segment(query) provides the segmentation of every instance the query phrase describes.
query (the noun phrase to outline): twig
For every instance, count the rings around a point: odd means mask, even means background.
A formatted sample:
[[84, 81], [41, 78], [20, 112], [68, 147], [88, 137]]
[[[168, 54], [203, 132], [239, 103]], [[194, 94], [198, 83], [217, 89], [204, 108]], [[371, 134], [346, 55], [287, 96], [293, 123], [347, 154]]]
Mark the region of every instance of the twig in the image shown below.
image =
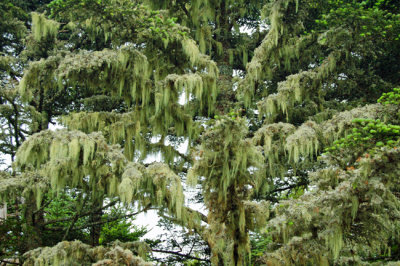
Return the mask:
[[7, 263], [4, 265], [10, 264], [17, 265], [21, 265], [21, 263], [7, 261], [7, 260], [0, 259], [1, 264], [2, 263]]

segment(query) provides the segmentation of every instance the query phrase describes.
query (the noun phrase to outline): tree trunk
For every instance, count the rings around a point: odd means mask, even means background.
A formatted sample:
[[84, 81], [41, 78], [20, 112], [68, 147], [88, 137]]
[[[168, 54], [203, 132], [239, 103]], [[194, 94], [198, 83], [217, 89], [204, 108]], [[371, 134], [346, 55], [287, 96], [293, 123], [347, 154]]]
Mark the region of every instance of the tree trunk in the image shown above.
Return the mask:
[[103, 205], [103, 200], [102, 198], [100, 199], [95, 199], [92, 205], [92, 208], [99, 209], [97, 208], [101, 209], [97, 211], [93, 213], [89, 216], [89, 222], [94, 225], [92, 225], [90, 229], [90, 245], [93, 246], [98, 246], [99, 244], [99, 240], [101, 232], [101, 228], [102, 228], [101, 224], [95, 224], [101, 221], [102, 216], [103, 212], [101, 208]]
[[44, 218], [43, 216], [43, 212], [34, 213], [37, 211], [36, 201], [32, 194], [30, 197], [26, 199], [26, 208], [24, 212], [24, 216], [26, 221], [26, 225], [24, 229], [24, 233], [26, 236], [26, 240], [25, 251], [31, 250], [41, 246], [43, 244], [41, 236], [42, 236]]

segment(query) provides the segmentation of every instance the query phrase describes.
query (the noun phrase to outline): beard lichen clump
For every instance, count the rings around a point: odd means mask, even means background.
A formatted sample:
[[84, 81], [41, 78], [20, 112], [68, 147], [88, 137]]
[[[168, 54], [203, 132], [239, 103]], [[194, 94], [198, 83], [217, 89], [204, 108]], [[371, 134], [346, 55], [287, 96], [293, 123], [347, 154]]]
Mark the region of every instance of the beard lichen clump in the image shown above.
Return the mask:
[[[396, 177], [398, 173], [396, 163], [400, 158], [398, 149], [385, 147], [378, 149], [373, 157], [367, 154], [357, 162], [356, 167], [349, 167], [345, 170], [336, 168], [333, 166], [310, 173], [315, 189], [297, 199], [283, 202], [276, 207], [274, 212], [278, 215], [268, 223], [276, 243], [281, 242], [281, 247], [272, 248], [264, 257], [264, 263], [274, 262], [278, 264], [296, 264], [308, 261], [319, 263], [325, 262], [342, 264], [353, 263], [362, 263], [362, 257], [371, 257], [388, 249], [386, 242], [396, 236], [399, 226], [400, 202], [396, 195], [399, 187]], [[305, 249], [294, 257], [293, 253], [299, 245]], [[387, 160], [393, 162], [388, 165]]]
[[95, 265], [99, 266], [104, 265], [116, 265], [149, 266], [154, 264], [146, 262], [143, 258], [138, 255], [140, 246], [135, 243], [125, 243], [121, 246], [119, 242], [114, 243], [108, 247], [92, 247], [77, 240], [72, 242], [64, 241], [59, 243], [55, 246], [51, 247], [43, 247], [32, 250], [24, 254], [25, 260], [23, 264], [24, 266], [45, 265], [43, 266], [58, 265], [69, 265], [73, 266], [84, 265]]
[[[68, 187], [73, 187], [93, 194], [94, 198], [103, 196], [118, 197], [124, 202], [128, 204], [137, 199], [143, 207], [152, 204], [165, 207], [180, 219], [182, 215], [182, 210], [184, 198], [180, 177], [175, 174], [167, 165], [160, 163], [151, 164], [147, 168], [137, 163], [129, 163], [117, 145], [109, 146], [101, 134], [97, 133], [87, 134], [77, 131], [56, 130], [58, 131], [43, 131], [33, 136], [21, 146], [17, 154], [15, 166], [18, 171], [23, 171], [34, 167], [41, 176], [48, 177], [53, 191], [60, 191]], [[39, 205], [44, 193], [40, 193], [38, 185], [31, 188], [36, 190], [37, 202]]]
[[32, 17], [32, 33], [34, 37], [35, 40], [39, 42], [43, 39], [50, 38], [55, 38], [58, 32], [58, 30], [60, 25], [57, 21], [47, 19], [43, 14], [35, 13], [37, 12], [33, 12], [31, 13]]

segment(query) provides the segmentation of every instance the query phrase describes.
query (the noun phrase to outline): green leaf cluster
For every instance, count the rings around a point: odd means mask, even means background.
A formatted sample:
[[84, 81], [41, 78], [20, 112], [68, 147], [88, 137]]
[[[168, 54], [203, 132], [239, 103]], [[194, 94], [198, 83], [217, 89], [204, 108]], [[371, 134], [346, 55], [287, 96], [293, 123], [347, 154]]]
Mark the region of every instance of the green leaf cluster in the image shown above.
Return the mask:
[[355, 119], [351, 122], [353, 122], [355, 127], [352, 129], [352, 133], [343, 138], [337, 140], [333, 142], [334, 145], [325, 149], [325, 151], [332, 152], [337, 152], [341, 153], [345, 150], [356, 148], [362, 148], [366, 150], [372, 149], [376, 147], [379, 148], [384, 146], [389, 147], [394, 147], [398, 145], [398, 141], [400, 137], [400, 126], [396, 125], [388, 124], [384, 123], [379, 120], [363, 119]]
[[378, 103], [385, 104], [389, 104], [400, 105], [400, 88], [394, 88], [393, 91], [385, 93], [383, 93], [381, 97], [378, 99]]

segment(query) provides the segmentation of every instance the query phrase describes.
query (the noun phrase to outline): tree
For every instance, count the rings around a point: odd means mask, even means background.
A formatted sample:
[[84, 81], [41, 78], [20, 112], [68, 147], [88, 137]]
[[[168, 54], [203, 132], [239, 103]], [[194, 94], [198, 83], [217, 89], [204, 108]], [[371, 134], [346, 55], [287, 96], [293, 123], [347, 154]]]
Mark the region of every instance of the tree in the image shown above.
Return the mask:
[[195, 176], [205, 177], [202, 183], [203, 187], [204, 202], [209, 211], [208, 218], [209, 227], [207, 239], [212, 253], [211, 262], [215, 265], [246, 265], [246, 255], [249, 251], [249, 230], [253, 230], [258, 226], [262, 225], [268, 217], [268, 204], [251, 202], [251, 194], [259, 188], [263, 176], [257, 173], [262, 166], [263, 158], [261, 153], [249, 139], [245, 140], [246, 132], [245, 120], [234, 116], [217, 120], [213, 127], [203, 135], [202, 145], [199, 151], [199, 159], [195, 163], [188, 175], [189, 182], [195, 182]]
[[[328, 5], [313, 1], [302, 1], [300, 6], [297, 2], [277, 1], [269, 6], [271, 26], [270, 31], [247, 66], [247, 76], [242, 82], [242, 98], [249, 107], [255, 97], [262, 97], [265, 89], [272, 91], [258, 103], [259, 111], [268, 123], [256, 132], [257, 140], [263, 145], [272, 169], [281, 157], [287, 162], [282, 162], [285, 179], [299, 178], [298, 171], [307, 171], [308, 180], [314, 189], [302, 196], [294, 195], [294, 199], [279, 203], [273, 212], [274, 218], [270, 221], [268, 231], [273, 237], [272, 243], [260, 262], [269, 264], [337, 264], [367, 263], [380, 260], [391, 261], [399, 260], [397, 254], [391, 255], [390, 249], [397, 246], [397, 210], [398, 202], [396, 185], [390, 180], [396, 175], [394, 169], [396, 149], [398, 119], [395, 106], [373, 104], [382, 93], [398, 85], [398, 68], [397, 62], [385, 64], [398, 56], [399, 34], [398, 14], [393, 13], [398, 4], [391, 1], [329, 1]], [[391, 179], [386, 169], [394, 173]], [[386, 215], [389, 208], [394, 215]]]
[[[41, 8], [48, 13], [32, 12], [32, 28], [28, 32], [22, 54], [12, 55], [22, 60], [23, 78], [15, 81], [22, 102], [17, 112], [26, 114], [16, 127], [25, 130], [11, 137], [9, 154], [16, 158], [11, 173], [2, 173], [0, 198], [10, 201], [24, 199], [22, 236], [29, 237], [23, 258], [27, 265], [39, 262], [77, 261], [81, 264], [118, 262], [122, 258], [134, 264], [145, 263], [138, 258], [151, 250], [145, 244], [116, 242], [107, 248], [99, 246], [101, 232], [107, 229], [107, 208], [120, 202], [130, 208], [134, 203], [142, 211], [157, 207], [162, 217], [185, 228], [185, 232], [195, 234], [209, 245], [212, 265], [281, 264], [339, 264], [368, 263], [379, 260], [398, 261], [398, 186], [396, 181], [398, 144], [398, 90], [390, 91], [399, 85], [399, 49], [400, 27], [397, 1], [321, 1], [317, 0], [235, 1], [139, 1], [117, 0], [56, 0]], [[81, 242], [62, 242], [46, 249], [41, 234], [59, 226], [64, 227], [62, 240], [73, 240], [75, 228], [88, 227], [90, 247]], [[74, 203], [76, 211], [68, 215], [67, 224], [61, 216], [50, 226], [45, 210], [47, 201], [67, 196]], [[198, 185], [208, 215], [185, 206], [181, 176], [190, 185]], [[163, 163], [144, 164], [146, 155], [162, 153]], [[184, 154], [175, 147], [186, 139], [190, 145], [189, 153]], [[48, 130], [49, 124], [57, 121], [67, 128], [57, 131]], [[196, 260], [196, 256], [171, 250], [170, 254]], [[28, 136], [27, 140], [16, 145], [15, 139]], [[251, 242], [257, 257], [251, 259]], [[250, 238], [266, 234], [265, 239]], [[69, 252], [73, 248], [80, 249], [80, 253]], [[200, 255], [197, 261], [208, 262]], [[15, 112], [8, 120], [15, 121]]]
[[[61, 24], [36, 13], [32, 13], [32, 32], [27, 39], [27, 46], [24, 53], [31, 61], [19, 85], [22, 97], [36, 113], [31, 122], [32, 132], [41, 132], [30, 137], [19, 150], [13, 176], [5, 175], [2, 200], [10, 200], [19, 196], [25, 199], [26, 234], [31, 236], [27, 244], [27, 250], [44, 245], [41, 232], [51, 223], [45, 220], [42, 205], [57, 194], [68, 192], [74, 194], [77, 212], [66, 229], [64, 239], [74, 227], [84, 212], [83, 205], [90, 204], [92, 211], [89, 216], [90, 234], [90, 245], [97, 245], [100, 237], [103, 202], [116, 197], [128, 204], [138, 201], [145, 211], [153, 204], [167, 209], [180, 219], [194, 218], [190, 210], [182, 209], [183, 197], [180, 179], [166, 165], [156, 164], [147, 167], [127, 162], [127, 158], [133, 159], [135, 151], [142, 157], [146, 156], [149, 134], [161, 134], [162, 141], [166, 136], [170, 126], [174, 126], [174, 134], [178, 136], [192, 131], [191, 117], [186, 114], [188, 107], [179, 107], [176, 101], [184, 86], [187, 94], [192, 93], [197, 96], [199, 105], [208, 107], [204, 112], [211, 112], [215, 94], [215, 83], [217, 72], [215, 64], [205, 56], [200, 54], [193, 41], [185, 36], [187, 30], [161, 14], [131, 1], [105, 3], [73, 1], [67, 6], [59, 1], [50, 5], [60, 21], [67, 18], [71, 23]], [[72, 131], [52, 133], [46, 130], [54, 117], [80, 110], [93, 111], [87, 118], [98, 120], [100, 128], [82, 128], [85, 123], [75, 125], [85, 131], [110, 130], [109, 134], [105, 133], [107, 140], [97, 134], [86, 134]], [[185, 55], [185, 59], [177, 61], [176, 56], [164, 52], [168, 45]], [[95, 10], [98, 4], [102, 13], [92, 25], [88, 21], [91, 15], [90, 10]], [[73, 9], [87, 7], [87, 17], [68, 17], [77, 13]], [[77, 123], [74, 117], [84, 114], [75, 113], [63, 119], [65, 124]], [[163, 148], [166, 156], [172, 157], [171, 148], [155, 144], [153, 150]], [[119, 23], [124, 23], [131, 28], [124, 32], [118, 31]], [[123, 156], [119, 147], [110, 144], [125, 144]], [[78, 38], [82, 31], [89, 32], [82, 38]], [[168, 76], [170, 67], [175, 69], [174, 74]], [[120, 117], [125, 117], [127, 124], [121, 124]], [[112, 19], [105, 24], [103, 15]], [[105, 31], [93, 31], [94, 27], [98, 29], [104, 27]], [[158, 62], [157, 66], [150, 66], [149, 62]], [[127, 21], [118, 21], [123, 14]], [[98, 187], [104, 181], [105, 188]], [[57, 38], [59, 31], [63, 40]], [[94, 42], [100, 38], [104, 43]], [[81, 78], [86, 75], [85, 82]], [[64, 147], [64, 151], [58, 149]]]

